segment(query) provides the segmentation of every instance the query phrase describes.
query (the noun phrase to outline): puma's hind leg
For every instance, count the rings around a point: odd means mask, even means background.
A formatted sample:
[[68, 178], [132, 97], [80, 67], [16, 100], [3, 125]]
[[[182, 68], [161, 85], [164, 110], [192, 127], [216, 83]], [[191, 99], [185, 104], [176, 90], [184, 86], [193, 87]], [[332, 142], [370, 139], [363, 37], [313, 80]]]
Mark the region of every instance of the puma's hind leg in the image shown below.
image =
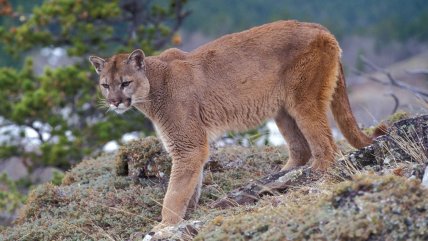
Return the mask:
[[289, 170], [301, 166], [305, 165], [311, 157], [311, 151], [309, 147], [308, 143], [299, 128], [294, 119], [282, 108], [274, 119], [277, 126], [288, 145], [289, 154], [289, 158], [286, 164], [281, 170]]
[[310, 44], [310, 51], [305, 52], [288, 72], [294, 78], [287, 82], [285, 107], [289, 114], [294, 120], [309, 145], [311, 152], [312, 168], [316, 170], [326, 170], [334, 161], [337, 148], [333, 140], [331, 128], [328, 126], [327, 113], [337, 83], [339, 67], [340, 49], [335, 39], [328, 35], [320, 33]]
[[335, 153], [337, 149], [335, 144], [333, 140], [332, 133], [327, 120], [327, 115], [323, 108], [314, 108], [310, 103], [296, 110], [293, 116], [300, 130], [305, 137], [309, 145], [311, 152], [313, 162], [311, 167], [316, 170], [325, 170], [330, 167], [333, 162], [335, 157]]

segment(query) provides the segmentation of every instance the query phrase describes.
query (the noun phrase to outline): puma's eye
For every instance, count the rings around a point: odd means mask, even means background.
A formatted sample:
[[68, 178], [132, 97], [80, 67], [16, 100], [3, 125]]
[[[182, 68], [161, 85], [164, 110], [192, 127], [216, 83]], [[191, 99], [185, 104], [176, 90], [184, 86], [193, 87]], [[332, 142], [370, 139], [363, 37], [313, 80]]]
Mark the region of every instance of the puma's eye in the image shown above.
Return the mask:
[[132, 81], [126, 81], [124, 82], [121, 83], [121, 88], [127, 87]]
[[107, 84], [102, 84], [102, 87], [106, 88], [104, 89], [109, 89], [109, 85]]

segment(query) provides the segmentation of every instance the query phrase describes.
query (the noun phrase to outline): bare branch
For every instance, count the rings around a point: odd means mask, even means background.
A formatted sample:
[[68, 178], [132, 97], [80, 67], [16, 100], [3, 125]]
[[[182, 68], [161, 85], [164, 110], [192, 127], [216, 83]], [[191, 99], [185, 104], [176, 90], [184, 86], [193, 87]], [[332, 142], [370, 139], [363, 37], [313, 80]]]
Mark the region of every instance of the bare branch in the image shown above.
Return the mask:
[[407, 73], [412, 74], [421, 74], [428, 75], [428, 69], [415, 69], [413, 70], [406, 70]]
[[175, 20], [174, 25], [171, 29], [171, 31], [169, 35], [160, 39], [154, 43], [154, 47], [157, 49], [158, 49], [164, 46], [167, 42], [179, 28], [182, 24], [185, 18], [191, 14], [191, 11], [188, 10], [186, 11], [183, 10], [183, 2], [181, 1], [176, 1], [174, 10], [175, 12]]
[[420, 98], [424, 100], [426, 102], [428, 102], [428, 92], [423, 91], [407, 84], [402, 81], [395, 79], [391, 74], [391, 73], [373, 63], [363, 56], [361, 56], [361, 59], [364, 63], [372, 68], [377, 71], [382, 73], [386, 75], [390, 83], [377, 79], [378, 78], [371, 76], [367, 78], [383, 85], [391, 85], [408, 91], [416, 95]]
[[395, 103], [394, 107], [391, 113], [391, 115], [395, 113], [398, 109], [400, 102], [399, 104], [399, 99], [395, 94], [391, 93], [388, 95], [390, 96], [394, 99], [394, 103]]

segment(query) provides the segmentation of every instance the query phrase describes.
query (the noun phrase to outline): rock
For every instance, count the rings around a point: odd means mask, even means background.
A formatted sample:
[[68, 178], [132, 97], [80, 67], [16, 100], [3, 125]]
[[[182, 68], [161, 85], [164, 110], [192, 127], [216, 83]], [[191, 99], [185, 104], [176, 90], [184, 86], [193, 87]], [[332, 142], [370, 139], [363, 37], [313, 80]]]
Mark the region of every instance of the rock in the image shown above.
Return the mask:
[[427, 188], [428, 188], [428, 165], [425, 169], [424, 175], [422, 179], [422, 185]]
[[406, 161], [411, 162], [424, 163], [428, 154], [428, 115], [424, 115], [418, 117], [406, 119], [396, 122], [388, 129], [387, 134], [376, 138], [372, 144], [349, 154], [348, 159], [356, 165], [362, 168], [365, 166], [372, 166], [376, 165], [380, 166], [392, 164]]
[[38, 168], [37, 168], [31, 173], [30, 178], [31, 182], [35, 184], [41, 184], [46, 183], [52, 180], [54, 176], [54, 173], [63, 173], [63, 171], [57, 168], [53, 167], [40, 167]]
[[11, 180], [15, 181], [28, 176], [29, 173], [27, 168], [24, 164], [24, 163], [23, 159], [16, 157], [12, 157], [0, 162], [0, 174], [6, 173], [9, 177]]

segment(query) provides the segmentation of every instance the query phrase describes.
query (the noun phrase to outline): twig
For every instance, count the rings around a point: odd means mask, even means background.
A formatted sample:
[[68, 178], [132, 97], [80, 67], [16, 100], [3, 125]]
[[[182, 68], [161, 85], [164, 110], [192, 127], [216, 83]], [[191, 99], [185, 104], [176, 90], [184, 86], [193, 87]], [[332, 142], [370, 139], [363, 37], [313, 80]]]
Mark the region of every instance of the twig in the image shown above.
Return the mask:
[[390, 96], [394, 99], [394, 103], [395, 103], [394, 107], [391, 113], [391, 115], [395, 113], [398, 109], [400, 102], [399, 104], [399, 99], [394, 93], [390, 93], [389, 96]]

